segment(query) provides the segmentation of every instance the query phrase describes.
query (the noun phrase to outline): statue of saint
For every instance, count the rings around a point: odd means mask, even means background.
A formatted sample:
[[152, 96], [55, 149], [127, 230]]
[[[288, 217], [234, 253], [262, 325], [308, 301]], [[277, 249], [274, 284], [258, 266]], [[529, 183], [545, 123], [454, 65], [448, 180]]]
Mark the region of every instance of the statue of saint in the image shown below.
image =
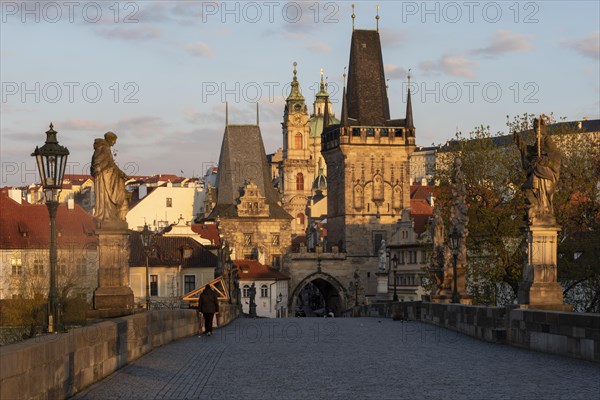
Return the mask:
[[113, 221], [118, 223], [125, 221], [128, 209], [127, 194], [125, 188], [125, 182], [128, 178], [124, 172], [116, 165], [112, 156], [111, 147], [116, 143], [117, 137], [113, 132], [108, 132], [104, 135], [104, 139], [100, 138], [95, 139], [94, 144], [94, 151], [90, 168], [91, 174], [94, 178], [95, 202], [95, 216], [100, 227], [104, 222]]
[[550, 137], [547, 133], [547, 123], [545, 115], [534, 119], [534, 129], [536, 137], [536, 144], [532, 146], [526, 145], [520, 135], [515, 132], [513, 138], [521, 154], [522, 165], [527, 175], [526, 181], [522, 186], [526, 198], [527, 214], [527, 219], [529, 223], [555, 224], [553, 205], [553, 197], [559, 177], [561, 158], [560, 152]]
[[378, 267], [380, 272], [385, 272], [386, 270], [386, 256], [387, 258], [386, 251], [386, 244], [385, 240], [382, 240], [380, 246], [378, 254], [379, 259], [378, 263]]

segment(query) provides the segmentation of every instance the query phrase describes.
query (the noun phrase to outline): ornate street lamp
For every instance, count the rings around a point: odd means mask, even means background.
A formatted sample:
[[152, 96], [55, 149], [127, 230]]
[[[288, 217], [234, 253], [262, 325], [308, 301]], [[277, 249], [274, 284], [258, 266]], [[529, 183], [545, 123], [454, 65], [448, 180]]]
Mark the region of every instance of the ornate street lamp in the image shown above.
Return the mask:
[[152, 233], [149, 228], [145, 222], [143, 229], [141, 233], [141, 238], [146, 258], [145, 263], [146, 287], [146, 309], [149, 310], [150, 308], [150, 297], [149, 274], [149, 260], [150, 248], [152, 244]]
[[459, 252], [459, 245], [460, 235], [456, 227], [454, 227], [452, 232], [449, 235], [450, 243], [452, 251], [453, 257], [453, 282], [452, 303], [460, 303], [459, 295], [457, 289], [457, 260]]
[[355, 271], [353, 276], [354, 278], [355, 296], [355, 307], [359, 306], [358, 305], [358, 292], [359, 286], [360, 280], [359, 282], [360, 275], [359, 277], [358, 271]]
[[59, 203], [59, 196], [62, 189], [63, 179], [69, 153], [67, 148], [59, 145], [56, 136], [57, 132], [53, 128], [52, 122], [48, 131], [45, 144], [39, 148], [36, 145], [34, 152], [30, 155], [35, 156], [50, 218], [50, 252], [49, 256], [50, 268], [50, 280], [48, 300], [47, 325], [47, 330], [49, 333], [54, 332], [61, 328], [59, 318], [56, 279], [57, 252], [55, 219]]
[[393, 301], [396, 302], [398, 301], [397, 288], [397, 278], [396, 280], [397, 272], [398, 258], [396, 254], [393, 255], [395, 256], [391, 259], [393, 272], [394, 274], [394, 284]]

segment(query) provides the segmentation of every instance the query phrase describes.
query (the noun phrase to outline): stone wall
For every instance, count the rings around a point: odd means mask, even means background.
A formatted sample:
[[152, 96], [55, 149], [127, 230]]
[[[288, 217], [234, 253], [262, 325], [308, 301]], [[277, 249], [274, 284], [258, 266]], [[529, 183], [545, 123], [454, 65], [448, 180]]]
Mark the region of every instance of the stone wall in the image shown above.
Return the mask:
[[508, 331], [508, 340], [513, 345], [539, 351], [600, 362], [600, 314], [594, 314], [514, 309], [510, 313], [510, 323]]
[[[0, 347], [0, 399], [61, 399], [69, 397], [86, 387], [104, 378], [123, 366], [156, 348], [176, 340], [197, 334], [199, 325], [195, 310], [154, 310], [121, 318], [115, 318], [57, 335], [47, 335], [12, 345]], [[236, 306], [224, 305], [221, 309], [220, 325], [226, 325], [238, 316]]]
[[396, 320], [413, 320], [425, 322], [462, 333], [485, 341], [512, 345], [528, 349], [598, 362], [600, 362], [600, 314], [591, 314], [523, 309], [514, 306], [504, 307], [491, 307], [420, 302], [408, 302], [392, 303], [388, 302], [356, 307], [347, 311], [344, 316], [364, 316], [392, 318]]

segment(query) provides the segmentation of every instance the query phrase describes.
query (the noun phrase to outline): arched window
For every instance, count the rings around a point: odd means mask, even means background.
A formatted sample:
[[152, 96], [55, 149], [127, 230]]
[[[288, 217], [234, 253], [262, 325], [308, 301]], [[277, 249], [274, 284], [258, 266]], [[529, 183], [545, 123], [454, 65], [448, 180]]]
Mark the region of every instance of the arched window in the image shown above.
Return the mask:
[[244, 297], [248, 297], [249, 295], [249, 291], [250, 287], [249, 285], [245, 285], [243, 286], [242, 295]]
[[261, 297], [268, 297], [268, 289], [267, 285], [263, 284], [261, 287]]
[[299, 213], [298, 215], [297, 213], [296, 220], [297, 224], [301, 226], [304, 226], [305, 222], [305, 215], [301, 213]]
[[296, 177], [296, 190], [304, 190], [304, 179], [303, 174], [299, 172]]
[[301, 133], [297, 133], [294, 138], [294, 148], [297, 149], [302, 149], [303, 147], [303, 140], [302, 135]]

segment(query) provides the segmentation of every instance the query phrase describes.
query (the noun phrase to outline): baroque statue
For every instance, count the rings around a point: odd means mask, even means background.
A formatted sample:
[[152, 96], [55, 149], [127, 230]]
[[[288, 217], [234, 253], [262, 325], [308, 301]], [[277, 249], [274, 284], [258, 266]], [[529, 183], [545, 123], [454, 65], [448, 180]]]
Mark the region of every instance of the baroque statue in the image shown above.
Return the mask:
[[386, 270], [386, 256], [387, 258], [386, 251], [387, 251], [386, 246], [385, 240], [382, 240], [380, 246], [378, 256], [378, 268], [380, 272], [385, 272]]
[[559, 179], [561, 158], [560, 152], [547, 132], [548, 117], [544, 115], [534, 119], [534, 129], [536, 141], [534, 145], [526, 145], [524, 140], [518, 132], [513, 132], [513, 139], [519, 150], [521, 155], [522, 166], [526, 173], [527, 177], [522, 187], [525, 197], [527, 212], [527, 220], [529, 224], [544, 225], [552, 225], [556, 223], [554, 216], [553, 203], [553, 196]]
[[127, 194], [125, 188], [125, 182], [128, 178], [126, 174], [116, 165], [110, 148], [117, 142], [117, 135], [110, 131], [104, 134], [104, 138], [97, 138], [94, 142], [94, 152], [92, 158], [90, 171], [94, 179], [95, 203], [94, 214], [98, 221], [98, 226], [107, 225], [116, 226], [125, 224], [126, 215], [128, 210]]

